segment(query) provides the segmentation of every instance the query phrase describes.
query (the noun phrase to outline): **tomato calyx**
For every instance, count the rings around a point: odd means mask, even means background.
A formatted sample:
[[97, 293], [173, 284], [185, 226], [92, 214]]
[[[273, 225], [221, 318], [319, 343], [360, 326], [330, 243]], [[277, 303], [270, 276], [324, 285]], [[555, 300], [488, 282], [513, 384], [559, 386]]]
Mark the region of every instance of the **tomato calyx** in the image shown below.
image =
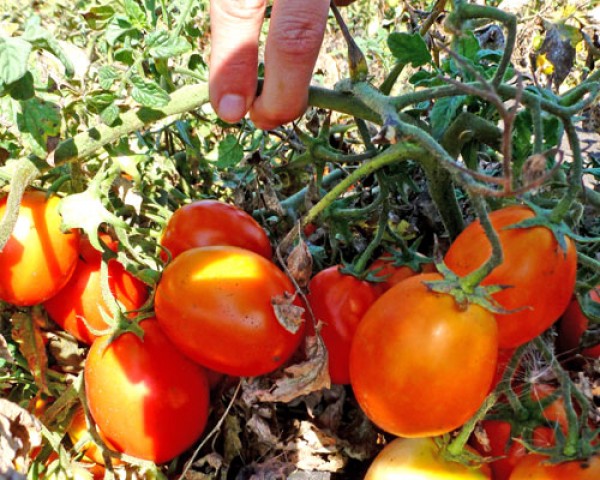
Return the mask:
[[447, 267], [442, 260], [436, 263], [436, 267], [443, 277], [443, 280], [437, 280], [424, 283], [427, 288], [433, 292], [451, 295], [455, 300], [459, 309], [464, 311], [471, 304], [477, 305], [493, 313], [502, 314], [513, 313], [513, 310], [507, 310], [494, 299], [492, 295], [500, 291], [511, 287], [503, 285], [477, 286], [466, 285], [464, 281], [467, 277], [460, 277]]

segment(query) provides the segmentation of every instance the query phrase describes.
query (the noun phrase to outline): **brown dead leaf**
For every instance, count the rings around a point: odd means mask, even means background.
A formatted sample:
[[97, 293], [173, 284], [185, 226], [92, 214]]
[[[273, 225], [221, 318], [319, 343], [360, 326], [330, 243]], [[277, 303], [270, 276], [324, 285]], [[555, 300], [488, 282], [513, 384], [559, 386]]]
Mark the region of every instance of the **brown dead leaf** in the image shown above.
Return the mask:
[[266, 419], [257, 412], [254, 412], [249, 420], [247, 421], [246, 426], [256, 435], [258, 442], [267, 445], [273, 449], [280, 445], [280, 441], [278, 437], [272, 433], [270, 426]]
[[304, 321], [303, 315], [304, 313], [304, 308], [294, 304], [295, 295], [291, 295], [286, 292], [282, 295], [274, 296], [271, 302], [277, 319], [282, 326], [288, 331], [293, 334], [297, 332]]
[[287, 266], [290, 274], [301, 288], [305, 288], [307, 286], [312, 275], [313, 259], [309, 249], [301, 236], [300, 241], [293, 249], [287, 259]]
[[47, 382], [47, 375], [48, 361], [41, 331], [31, 315], [17, 311], [12, 318], [12, 336], [15, 342], [19, 345], [19, 349], [21, 353], [26, 360], [37, 386], [39, 387], [42, 392], [49, 394]]
[[57, 332], [47, 334], [48, 342], [48, 350], [51, 357], [55, 360], [56, 364], [63, 372], [70, 373], [77, 373], [82, 370], [86, 354], [86, 350], [80, 347], [76, 339], [65, 332]]
[[241, 453], [243, 445], [240, 436], [242, 430], [240, 423], [239, 418], [231, 414], [226, 417], [224, 424], [225, 439], [224, 442], [224, 461], [228, 464]]
[[331, 384], [328, 368], [328, 357], [326, 348], [320, 336], [306, 337], [306, 354], [307, 360], [290, 366], [284, 369], [281, 376], [277, 378], [271, 388], [261, 388], [260, 384], [248, 382], [244, 386], [243, 399], [249, 404], [260, 402], [281, 402], [288, 403], [300, 397], [325, 388], [330, 388]]
[[40, 422], [29, 412], [16, 404], [5, 399], [0, 399], [0, 472], [9, 472], [14, 470], [18, 473], [23, 473], [27, 471], [29, 460], [27, 455], [30, 450], [41, 445], [42, 439]]
[[288, 448], [296, 458], [294, 463], [300, 470], [310, 470], [336, 472], [341, 470], [345, 467], [346, 460], [342, 453], [342, 448], [337, 438], [322, 430], [312, 423], [308, 421], [300, 421], [298, 425], [298, 432], [290, 442]]

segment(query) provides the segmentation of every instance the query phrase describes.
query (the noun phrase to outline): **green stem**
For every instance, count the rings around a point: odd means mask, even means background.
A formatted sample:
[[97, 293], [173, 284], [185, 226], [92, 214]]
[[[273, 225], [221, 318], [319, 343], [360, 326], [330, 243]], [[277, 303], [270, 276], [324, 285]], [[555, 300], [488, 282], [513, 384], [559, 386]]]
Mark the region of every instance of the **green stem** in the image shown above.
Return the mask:
[[[365, 271], [367, 264], [373, 259], [373, 254], [381, 242], [382, 239], [386, 230], [387, 220], [387, 208], [384, 207], [380, 214], [376, 233], [373, 239], [365, 249], [354, 264], [353, 272], [359, 276]], [[383, 187], [382, 190], [382, 196], [387, 197], [387, 188]]]
[[6, 209], [3, 217], [0, 223], [0, 251], [3, 250], [12, 233], [17, 221], [20, 206], [23, 195], [25, 191], [33, 181], [40, 175], [40, 170], [29, 160], [24, 158], [14, 162], [14, 169], [10, 183], [10, 191], [8, 196]]
[[392, 89], [398, 78], [404, 69], [406, 65], [405, 63], [396, 63], [384, 81], [378, 89], [385, 95], [389, 95]]
[[172, 34], [174, 38], [175, 37], [179, 36], [184, 27], [188, 17], [193, 7], [196, 2], [195, 0], [185, 0], [184, 6], [178, 19], [177, 24]]

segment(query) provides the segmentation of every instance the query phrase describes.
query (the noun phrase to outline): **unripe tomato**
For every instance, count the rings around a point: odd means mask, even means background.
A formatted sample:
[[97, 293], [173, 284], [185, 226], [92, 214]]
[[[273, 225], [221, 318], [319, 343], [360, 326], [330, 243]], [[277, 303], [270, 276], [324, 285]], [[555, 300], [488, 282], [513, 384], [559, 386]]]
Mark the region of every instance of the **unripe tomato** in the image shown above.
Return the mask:
[[[584, 314], [576, 298], [573, 298], [558, 324], [558, 329], [557, 346], [560, 352], [574, 352], [578, 350], [582, 335], [586, 332], [589, 327], [589, 320]], [[581, 350], [581, 355], [592, 358], [600, 358], [600, 344], [595, 346]], [[589, 292], [590, 299], [595, 302], [600, 303], [600, 285]]]
[[[567, 250], [563, 252], [552, 232], [545, 227], [505, 228], [536, 216], [528, 207], [516, 205], [496, 210], [488, 216], [499, 237], [504, 256], [503, 262], [484, 279], [481, 285], [500, 285], [508, 287], [492, 296], [506, 309], [515, 312], [496, 315], [499, 331], [499, 345], [501, 349], [515, 348], [539, 335], [553, 324], [565, 310], [572, 297], [576, 279], [577, 259], [575, 245], [571, 239], [566, 238]], [[453, 242], [445, 257], [445, 264], [459, 276], [467, 275], [482, 265], [491, 256], [491, 245], [478, 220], [468, 226]]]
[[491, 479], [489, 467], [484, 464], [478, 467], [470, 467], [463, 464], [445, 459], [432, 438], [397, 438], [387, 445], [377, 456], [368, 470], [364, 480], [480, 480]]
[[[101, 288], [101, 256], [99, 252], [89, 245], [89, 240], [85, 237], [82, 241], [82, 252], [87, 252], [78, 259], [76, 269], [68, 283], [55, 295], [44, 303], [44, 307], [52, 320], [79, 340], [90, 345], [97, 336], [90, 332], [88, 325], [97, 330], [104, 330], [108, 327], [101, 313], [103, 311], [110, 316], [110, 311], [103, 298]], [[141, 308], [148, 296], [147, 288], [142, 282], [125, 270], [121, 263], [111, 258], [108, 263], [109, 288], [112, 294], [127, 312]]]
[[413, 276], [398, 284], [380, 297], [365, 314], [356, 331], [350, 353], [350, 379], [357, 401], [368, 417], [381, 428], [397, 436], [410, 437], [433, 436], [449, 432], [465, 423], [480, 407], [488, 392], [496, 370], [498, 345], [496, 320], [490, 312], [475, 304], [460, 308], [452, 296], [431, 291], [424, 283], [442, 279], [441, 275], [432, 273]]
[[177, 256], [184, 251], [197, 247], [216, 246], [235, 246], [252, 251], [270, 260], [272, 256], [272, 249], [268, 236], [262, 227], [246, 212], [233, 205], [214, 200], [200, 200], [180, 207], [174, 212], [168, 222], [161, 241], [162, 245], [169, 250], [173, 258]]
[[309, 292], [307, 298], [316, 319], [323, 322], [322, 328], [320, 332], [328, 351], [330, 376], [333, 383], [342, 384], [350, 384], [349, 367], [349, 357], [351, 343], [358, 325], [365, 313], [378, 297], [374, 284], [358, 279], [353, 276], [340, 273], [340, 266], [334, 266], [321, 271], [314, 276], [309, 283]]
[[[270, 261], [252, 251], [230, 246], [218, 246], [191, 249], [182, 253], [165, 268], [157, 288], [155, 299], [155, 310], [157, 318], [167, 335], [180, 350], [192, 359], [213, 370], [235, 376], [257, 376], [273, 371], [285, 363], [295, 351], [303, 338], [304, 326], [303, 320], [296, 333], [292, 333], [282, 326], [278, 319], [272, 302], [286, 294], [293, 295], [295, 289], [287, 276]], [[294, 304], [302, 306], [297, 299]]]
[[[79, 232], [75, 229], [63, 234], [61, 230], [62, 220], [57, 208], [60, 199], [54, 195], [47, 199], [44, 192], [29, 190], [24, 193], [15, 227], [3, 249], [0, 253], [0, 299], [17, 306], [31, 306], [42, 302], [53, 296], [67, 283], [75, 268], [78, 256]], [[4, 216], [6, 211], [7, 197], [0, 200], [0, 219]]]
[[570, 461], [557, 464], [550, 463], [547, 457], [537, 454], [529, 454], [520, 460], [515, 467], [509, 479], [512, 480], [596, 480], [600, 479], [600, 456], [596, 455], [585, 461]]
[[85, 393], [93, 419], [108, 441], [118, 451], [157, 463], [164, 463], [183, 453], [201, 436], [207, 420], [209, 407], [209, 386], [204, 369], [180, 353], [164, 334], [155, 319], [148, 319], [139, 323], [144, 332], [143, 340], [132, 333], [125, 333], [113, 340], [109, 335], [98, 338], [91, 346], [84, 369]]

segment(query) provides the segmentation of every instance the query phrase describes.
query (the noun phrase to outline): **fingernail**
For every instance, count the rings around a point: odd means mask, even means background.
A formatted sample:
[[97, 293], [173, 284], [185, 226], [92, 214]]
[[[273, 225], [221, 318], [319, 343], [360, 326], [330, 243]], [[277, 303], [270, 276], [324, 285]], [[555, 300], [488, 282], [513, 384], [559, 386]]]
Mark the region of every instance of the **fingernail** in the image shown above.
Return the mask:
[[220, 100], [217, 113], [222, 120], [232, 123], [239, 121], [246, 113], [246, 103], [243, 96], [236, 94], [225, 94]]

